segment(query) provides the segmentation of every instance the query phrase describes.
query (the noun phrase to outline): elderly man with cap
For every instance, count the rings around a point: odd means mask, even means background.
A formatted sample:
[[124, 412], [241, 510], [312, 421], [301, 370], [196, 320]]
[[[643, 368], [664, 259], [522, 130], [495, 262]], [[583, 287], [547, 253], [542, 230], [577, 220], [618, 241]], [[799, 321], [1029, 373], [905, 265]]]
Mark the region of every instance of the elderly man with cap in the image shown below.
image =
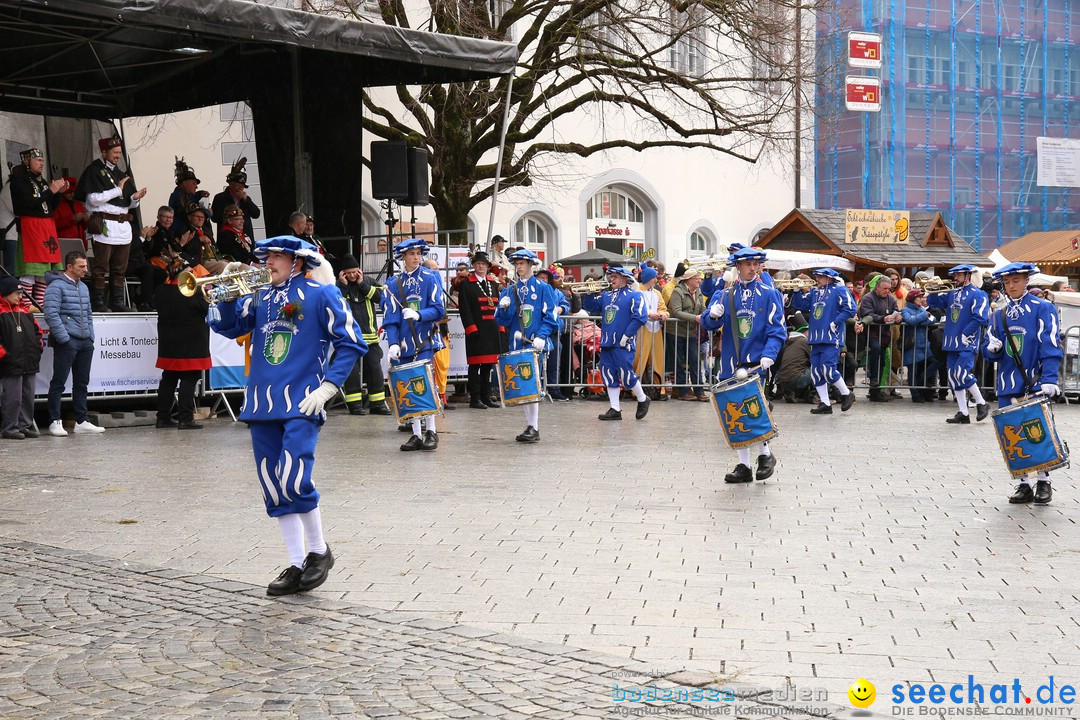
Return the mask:
[[[530, 347], [541, 353], [549, 351], [552, 336], [559, 331], [558, 314], [557, 310], [563, 301], [562, 295], [551, 286], [533, 275], [534, 270], [540, 263], [538, 255], [526, 249], [519, 249], [508, 256], [513, 263], [516, 278], [512, 284], [502, 290], [494, 320], [497, 324], [504, 327], [509, 337], [509, 350], [514, 351]], [[539, 442], [539, 402], [522, 404], [527, 424], [525, 430], [514, 438], [519, 442], [528, 443]]]
[[246, 163], [246, 157], [240, 157], [232, 166], [226, 180], [227, 185], [225, 189], [213, 197], [210, 208], [212, 221], [219, 225], [219, 238], [228, 220], [228, 215], [226, 211], [232, 206], [236, 206], [240, 210], [243, 221], [241, 229], [246, 237], [253, 240], [254, 234], [252, 223], [252, 219], [258, 219], [261, 214], [259, 207], [250, 197], [246, 191], [248, 187], [247, 183], [248, 175], [245, 169]]
[[665, 323], [668, 364], [673, 368], [675, 376], [675, 390], [673, 394], [674, 399], [708, 401], [702, 385], [700, 344], [699, 319], [706, 306], [706, 299], [701, 291], [703, 276], [696, 268], [690, 268], [677, 277], [676, 285], [667, 301], [667, 307], [671, 319], [678, 321]]
[[246, 219], [243, 211], [237, 205], [231, 205], [223, 210], [223, 221], [218, 234], [217, 247], [225, 258], [251, 266], [255, 262], [252, 237], [245, 232]]
[[989, 407], [977, 385], [976, 377], [973, 373], [981, 332], [989, 323], [989, 298], [977, 285], [972, 283], [972, 277], [977, 271], [973, 265], [956, 265], [948, 271], [957, 287], [951, 291], [929, 293], [928, 306], [946, 312], [943, 346], [945, 352], [949, 385], [954, 393], [959, 409], [957, 413], [945, 422], [953, 424], [970, 424], [968, 392], [975, 402], [977, 411], [976, 420], [981, 421], [989, 415]]
[[635, 418], [641, 420], [647, 415], [651, 401], [646, 395], [634, 370], [634, 358], [639, 330], [644, 326], [648, 318], [644, 294], [631, 288], [635, 276], [630, 269], [620, 266], [610, 266], [605, 270], [612, 289], [599, 294], [586, 295], [582, 299], [583, 308], [592, 315], [601, 315], [600, 372], [606, 387], [610, 406], [606, 412], [597, 417], [602, 421], [618, 421], [622, 419], [620, 400], [620, 387], [624, 387], [634, 394], [638, 402]]
[[839, 273], [831, 268], [821, 268], [812, 272], [818, 285], [814, 289], [793, 294], [791, 298], [791, 307], [810, 314], [808, 339], [811, 349], [811, 378], [820, 399], [818, 406], [811, 410], [811, 414], [833, 414], [827, 386], [833, 385], [841, 395], [841, 411], [847, 411], [854, 401], [854, 397], [837, 368], [840, 358], [840, 349], [844, 346], [846, 322], [855, 316], [856, 308], [854, 301]]
[[[720, 354], [718, 372], [721, 381], [735, 376], [738, 369], [757, 367], [762, 376], [766, 375], [786, 342], [787, 334], [784, 323], [783, 300], [780, 292], [759, 277], [766, 257], [765, 252], [756, 248], [743, 248], [733, 253], [729, 261], [733, 261], [737, 278], [722, 291], [713, 294], [708, 310], [701, 315], [701, 326], [708, 331], [721, 330]], [[725, 482], [732, 483], [752, 482], [754, 477], [750, 467], [751, 447], [737, 449], [739, 462], [733, 471], [725, 476]], [[756, 479], [762, 480], [771, 476], [775, 471], [776, 458], [771, 452], [768, 442], [758, 444]]]
[[505, 252], [506, 244], [506, 240], [500, 235], [494, 235], [490, 242], [490, 263], [492, 272], [500, 276], [505, 276], [505, 283], [508, 285], [514, 282], [515, 265]]
[[[102, 138], [98, 144], [102, 155], [85, 169], [79, 181], [75, 198], [84, 202], [91, 219], [88, 229], [94, 252], [92, 269], [93, 287], [91, 299], [94, 312], [129, 310], [124, 303], [124, 286], [132, 235], [131, 212], [146, 194], [146, 187], [136, 191], [130, 176], [117, 166], [123, 155], [123, 142], [118, 138]], [[109, 306], [105, 305], [105, 274], [109, 275], [111, 294]]]
[[[1034, 264], [1015, 262], [994, 270], [993, 279], [1002, 281], [1010, 304], [992, 314], [983, 346], [983, 353], [986, 358], [998, 362], [995, 378], [999, 409], [1021, 401], [1028, 393], [1039, 392], [1050, 399], [1060, 393], [1059, 372], [1063, 356], [1059, 335], [1059, 316], [1057, 308], [1049, 301], [1035, 297], [1027, 288], [1029, 277], [1040, 271]], [[1030, 476], [1024, 476], [1008, 501], [1014, 504], [1028, 503], [1047, 504], [1052, 500], [1052, 489], [1048, 471], [1037, 471], [1034, 490]]]
[[20, 152], [21, 164], [12, 169], [9, 181], [13, 213], [19, 220], [18, 241], [14, 275], [19, 278], [25, 302], [31, 300], [37, 308], [41, 308], [47, 283], [45, 279], [46, 272], [62, 269], [58, 235], [52, 213], [58, 207], [68, 183], [62, 179], [47, 182], [42, 176], [45, 166], [44, 154], [37, 147]]
[[[338, 287], [348, 302], [369, 351], [354, 366], [344, 385], [345, 398], [351, 415], [364, 415], [369, 411], [375, 415], [390, 415], [391, 411], [386, 405], [383, 373], [381, 364], [382, 353], [376, 320], [376, 309], [381, 303], [383, 288], [366, 277], [360, 268], [359, 263], [353, 255], [345, 255], [338, 262]], [[365, 384], [367, 393], [365, 398], [364, 391]]]
[[[445, 316], [445, 295], [441, 277], [438, 272], [424, 267], [422, 261], [427, 252], [428, 245], [422, 238], [408, 238], [394, 245], [394, 255], [402, 264], [403, 270], [388, 280], [382, 293], [383, 328], [388, 344], [388, 359], [393, 366], [423, 361], [434, 362], [434, 353], [444, 347], [437, 323]], [[412, 436], [399, 448], [403, 451], [434, 451], [439, 445], [434, 414], [412, 420]]]
[[470, 409], [486, 409], [499, 406], [491, 398], [492, 393], [490, 379], [499, 355], [501, 345], [499, 324], [494, 320], [500, 293], [499, 283], [489, 276], [490, 262], [488, 255], [482, 251], [476, 251], [472, 257], [472, 271], [459, 286], [459, 309], [465, 336], [466, 355], [468, 366], [468, 389], [470, 397]]
[[[348, 305], [334, 284], [332, 272], [316, 249], [308, 243], [288, 236], [269, 238], [257, 244], [254, 253], [270, 273], [270, 285], [259, 288], [252, 294], [211, 307], [208, 320], [212, 329], [228, 338], [237, 338], [251, 332], [251, 366], [239, 419], [249, 424], [256, 468], [268, 516], [277, 518], [285, 543], [290, 563], [267, 588], [267, 595], [285, 595], [315, 589], [324, 582], [335, 560], [324, 539], [319, 504], [320, 495], [311, 481], [317, 437], [325, 420], [324, 405], [336, 395], [357, 360], [367, 349]], [[240, 267], [236, 262], [225, 271]]]

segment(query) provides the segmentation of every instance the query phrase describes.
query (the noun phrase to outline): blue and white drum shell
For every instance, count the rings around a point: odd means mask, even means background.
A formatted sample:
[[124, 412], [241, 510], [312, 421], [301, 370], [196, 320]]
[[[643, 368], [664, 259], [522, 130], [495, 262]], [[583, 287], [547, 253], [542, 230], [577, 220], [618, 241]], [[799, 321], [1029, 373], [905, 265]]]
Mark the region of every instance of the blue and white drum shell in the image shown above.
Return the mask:
[[1068, 447], [1058, 437], [1049, 400], [1044, 397], [1033, 397], [1018, 403], [993, 411], [992, 417], [1001, 452], [1009, 471], [1015, 479], [1036, 471], [1046, 471], [1069, 466]]
[[748, 378], [740, 380], [733, 378], [719, 383], [711, 388], [713, 402], [726, 440], [730, 447], [737, 449], [764, 442], [778, 435], [778, 430], [774, 425], [768, 405], [763, 392], [759, 376], [752, 373]]
[[532, 348], [503, 353], [498, 356], [497, 368], [500, 396], [504, 406], [513, 406], [539, 402], [546, 396], [542, 381], [542, 354]]
[[398, 422], [404, 422], [417, 417], [438, 414], [442, 411], [442, 403], [434, 381], [433, 365], [430, 359], [389, 367], [389, 394]]

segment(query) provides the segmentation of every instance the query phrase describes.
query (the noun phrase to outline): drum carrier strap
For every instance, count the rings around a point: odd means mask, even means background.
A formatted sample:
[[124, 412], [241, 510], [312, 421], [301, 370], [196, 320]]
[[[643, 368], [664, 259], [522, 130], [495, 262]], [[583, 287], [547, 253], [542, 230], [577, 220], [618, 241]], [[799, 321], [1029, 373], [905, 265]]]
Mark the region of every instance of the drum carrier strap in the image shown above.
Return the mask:
[[[407, 321], [409, 328], [416, 350], [414, 355], [418, 355], [425, 350], [430, 343], [434, 335], [438, 330], [437, 323], [433, 325], [432, 331], [421, 346], [414, 323], [411, 319]], [[395, 296], [402, 308], [407, 307], [400, 281], [397, 284]]]
[[1002, 323], [1002, 328], [1006, 336], [1006, 340], [1013, 354], [1013, 358], [1019, 369], [1024, 379], [1025, 383], [1024, 395], [1031, 393], [1032, 381], [1020, 358], [1020, 353], [1011, 334], [1007, 325], [1006, 313], [1006, 308], [1002, 307], [999, 311], [999, 315]]
[[735, 348], [735, 368], [743, 365], [741, 350], [741, 338], [740, 340], [737, 324], [737, 318], [735, 314], [734, 296], [736, 285], [733, 283], [731, 287], [726, 291], [729, 316], [730, 320], [730, 326], [732, 330], [732, 338]]

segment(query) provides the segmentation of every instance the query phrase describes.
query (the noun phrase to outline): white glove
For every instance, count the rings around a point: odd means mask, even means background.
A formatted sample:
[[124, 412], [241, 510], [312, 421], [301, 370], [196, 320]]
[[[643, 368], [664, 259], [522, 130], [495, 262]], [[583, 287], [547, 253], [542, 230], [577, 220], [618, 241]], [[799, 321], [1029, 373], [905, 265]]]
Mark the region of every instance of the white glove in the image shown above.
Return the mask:
[[1046, 383], [1047, 384], [1041, 384], [1040, 388], [1042, 393], [1047, 397], [1053, 397], [1060, 394], [1060, 389], [1058, 385]]
[[522, 331], [518, 330], [520, 331], [515, 331], [514, 336], [514, 340], [517, 342], [521, 342], [523, 337]]
[[326, 403], [339, 392], [339, 387], [328, 381], [324, 380], [320, 386], [300, 401], [298, 408], [301, 412], [307, 415], [316, 415], [322, 412]]
[[508, 308], [511, 304], [511, 298], [508, 296], [503, 296], [499, 301], [499, 307], [503, 309]]
[[404, 308], [402, 311], [403, 318], [407, 321], [418, 321], [420, 317], [419, 313], [411, 308]]
[[538, 337], [532, 341], [532, 345], [533, 349], [539, 352], [543, 352], [546, 348], [546, 340], [542, 338]]
[[711, 305], [709, 312], [710, 317], [717, 320], [723, 317], [724, 313], [724, 308], [723, 304], [718, 302]]
[[832, 334], [836, 334], [837, 332], [837, 327], [835, 322], [831, 322], [829, 326], [830, 332]]
[[390, 344], [388, 350], [388, 357], [391, 362], [396, 361], [399, 359], [401, 352], [401, 347], [397, 344]]
[[246, 268], [245, 264], [238, 262], [234, 261], [227, 264], [222, 271], [222, 274], [224, 274], [241, 271]]
[[774, 364], [774, 360], [770, 358], [766, 357], [762, 357], [759, 364], [760, 364], [761, 369], [767, 371]]
[[630, 336], [624, 335], [620, 338], [619, 345], [624, 348], [628, 348], [631, 340]]
[[1003, 346], [1003, 342], [994, 335], [992, 331], [987, 331], [987, 350], [990, 352], [998, 352]]

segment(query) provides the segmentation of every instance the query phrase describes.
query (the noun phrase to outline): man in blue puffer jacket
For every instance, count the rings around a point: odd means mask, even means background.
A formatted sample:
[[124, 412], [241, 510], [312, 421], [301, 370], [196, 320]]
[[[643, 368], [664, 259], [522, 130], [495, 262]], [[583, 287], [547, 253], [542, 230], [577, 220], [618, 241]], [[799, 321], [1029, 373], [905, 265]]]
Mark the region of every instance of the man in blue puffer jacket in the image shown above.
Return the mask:
[[914, 289], [907, 294], [905, 307], [900, 310], [905, 326], [905, 340], [910, 337], [911, 343], [905, 341], [903, 353], [903, 363], [906, 367], [912, 402], [919, 403], [931, 401], [934, 393], [933, 386], [937, 373], [938, 367], [930, 346], [928, 330], [934, 321], [927, 308], [927, 296], [922, 290]]

